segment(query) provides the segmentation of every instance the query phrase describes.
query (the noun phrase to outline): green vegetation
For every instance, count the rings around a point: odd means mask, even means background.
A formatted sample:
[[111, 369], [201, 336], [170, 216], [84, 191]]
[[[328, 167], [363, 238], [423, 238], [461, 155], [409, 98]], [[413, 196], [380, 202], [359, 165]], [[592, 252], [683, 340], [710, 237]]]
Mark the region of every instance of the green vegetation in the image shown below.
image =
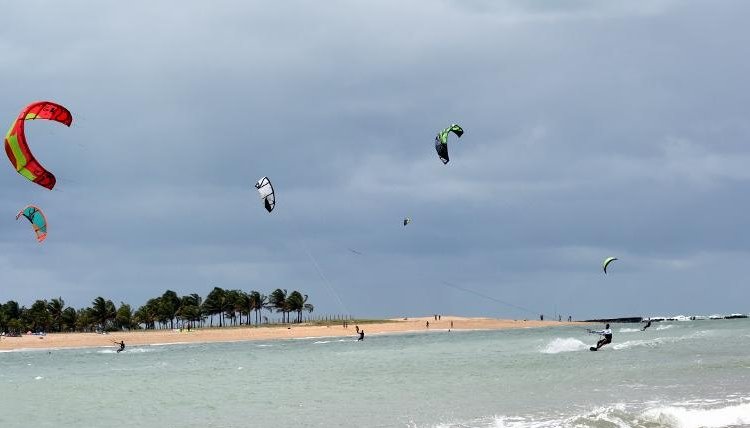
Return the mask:
[[257, 291], [227, 290], [216, 287], [204, 298], [196, 294], [181, 296], [168, 289], [162, 296], [150, 299], [134, 312], [130, 305], [123, 302], [117, 308], [113, 302], [102, 297], [96, 297], [88, 308], [77, 309], [65, 306], [64, 300], [60, 297], [49, 300], [37, 300], [28, 308], [12, 300], [0, 305], [0, 331], [9, 335], [18, 335], [25, 331], [40, 332], [80, 332], [153, 329], [195, 328], [208, 326], [213, 327], [215, 318], [219, 327], [268, 323], [269, 319], [261, 314], [264, 309], [271, 314], [275, 312], [281, 314], [281, 323], [303, 323], [303, 312], [312, 313], [315, 307], [307, 301], [309, 297], [295, 290], [288, 294], [286, 289], [276, 289], [266, 296]]

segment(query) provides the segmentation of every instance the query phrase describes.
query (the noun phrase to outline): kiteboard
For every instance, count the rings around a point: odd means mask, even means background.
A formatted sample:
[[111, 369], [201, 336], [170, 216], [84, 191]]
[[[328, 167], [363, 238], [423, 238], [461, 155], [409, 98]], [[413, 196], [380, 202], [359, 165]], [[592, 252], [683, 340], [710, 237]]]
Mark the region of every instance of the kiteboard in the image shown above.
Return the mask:
[[590, 347], [590, 349], [589, 347], [590, 351], [595, 351], [599, 350], [595, 347]]

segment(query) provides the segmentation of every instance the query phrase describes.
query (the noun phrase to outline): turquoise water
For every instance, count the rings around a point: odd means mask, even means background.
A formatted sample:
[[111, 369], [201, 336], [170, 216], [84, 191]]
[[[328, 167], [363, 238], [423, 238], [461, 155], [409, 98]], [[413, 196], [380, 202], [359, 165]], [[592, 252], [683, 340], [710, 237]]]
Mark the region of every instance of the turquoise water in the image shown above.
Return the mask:
[[213, 344], [187, 344], [133, 347], [118, 355], [113, 348], [0, 352], [0, 427], [246, 427], [251, 426], [344, 427], [720, 427], [750, 426], [750, 322], [746, 320], [657, 323], [645, 332], [636, 331], [636, 325], [614, 325], [614, 343], [595, 353], [587, 349], [597, 338], [578, 327], [493, 331], [408, 333], [367, 337], [364, 342], [335, 338]]

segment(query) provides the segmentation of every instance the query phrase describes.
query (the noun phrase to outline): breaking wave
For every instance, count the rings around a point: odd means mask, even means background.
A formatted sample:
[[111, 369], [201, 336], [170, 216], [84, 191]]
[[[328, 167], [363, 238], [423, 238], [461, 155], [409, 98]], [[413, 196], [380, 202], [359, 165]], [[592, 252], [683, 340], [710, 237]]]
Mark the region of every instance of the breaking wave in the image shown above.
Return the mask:
[[555, 354], [563, 352], [571, 352], [585, 350], [590, 346], [580, 340], [573, 338], [555, 338], [542, 349], [541, 352], [547, 354]]
[[552, 418], [497, 416], [459, 423], [445, 423], [434, 426], [436, 428], [456, 428], [461, 427], [484, 428], [561, 428], [615, 427], [622, 428], [731, 428], [746, 426], [750, 423], [750, 402], [739, 403], [729, 403], [725, 401], [720, 404], [685, 406], [675, 404], [659, 405], [643, 409], [638, 409], [631, 405], [621, 404], [599, 407], [581, 414], [564, 417]]

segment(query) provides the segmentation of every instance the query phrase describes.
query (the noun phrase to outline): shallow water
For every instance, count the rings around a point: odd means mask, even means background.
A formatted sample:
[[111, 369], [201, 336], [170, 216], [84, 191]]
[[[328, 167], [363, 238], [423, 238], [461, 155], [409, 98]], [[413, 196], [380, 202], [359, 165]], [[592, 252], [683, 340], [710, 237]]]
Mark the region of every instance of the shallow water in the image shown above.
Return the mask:
[[587, 349], [598, 338], [577, 327], [494, 331], [452, 332], [440, 331], [367, 337], [365, 341], [335, 338], [213, 344], [189, 344], [131, 347], [119, 355], [111, 348], [0, 352], [0, 427], [244, 427], [249, 426], [344, 427], [724, 427], [750, 426], [750, 322], [746, 320], [705, 321], [658, 323], [644, 333], [636, 330], [634, 325], [613, 325], [614, 342], [596, 353]]

